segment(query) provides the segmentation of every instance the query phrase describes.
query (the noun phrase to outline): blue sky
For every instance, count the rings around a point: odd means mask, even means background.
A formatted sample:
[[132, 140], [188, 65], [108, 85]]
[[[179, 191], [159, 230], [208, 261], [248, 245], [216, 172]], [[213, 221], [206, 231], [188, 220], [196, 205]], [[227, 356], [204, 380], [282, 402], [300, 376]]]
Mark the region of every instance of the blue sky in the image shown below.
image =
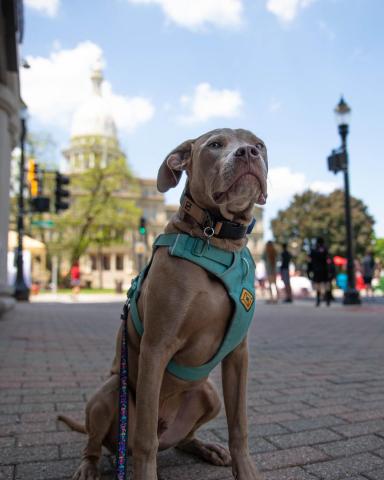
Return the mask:
[[[352, 194], [364, 200], [375, 218], [377, 235], [384, 236], [383, 191], [384, 172], [381, 143], [384, 132], [384, 47], [382, 21], [384, 17], [384, 2], [380, 0], [63, 0], [26, 0], [26, 32], [22, 49], [31, 66], [22, 76], [24, 96], [30, 110], [32, 130], [51, 133], [61, 149], [68, 144], [72, 114], [87, 95], [90, 67], [100, 55], [104, 63], [105, 93], [111, 101], [119, 130], [119, 139], [135, 173], [145, 177], [155, 177], [163, 157], [179, 143], [211, 129], [224, 126], [249, 128], [267, 143], [271, 169], [269, 198], [265, 210], [267, 223], [278, 209], [287, 206], [293, 194], [309, 187], [325, 192], [342, 185], [342, 176], [327, 172], [326, 159], [332, 148], [340, 146], [333, 110], [342, 92], [353, 110], [349, 140]], [[179, 190], [167, 195], [168, 202], [177, 202]]]

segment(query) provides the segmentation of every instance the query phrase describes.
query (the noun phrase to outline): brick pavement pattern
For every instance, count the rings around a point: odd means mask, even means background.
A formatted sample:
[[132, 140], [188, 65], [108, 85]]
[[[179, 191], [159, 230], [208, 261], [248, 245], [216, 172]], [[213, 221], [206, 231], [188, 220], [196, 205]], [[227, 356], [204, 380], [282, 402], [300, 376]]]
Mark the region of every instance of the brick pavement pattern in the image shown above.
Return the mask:
[[[250, 451], [267, 480], [384, 480], [384, 307], [343, 307], [339, 306], [316, 308], [309, 304], [265, 305], [259, 303], [250, 335], [250, 358], [248, 409], [250, 432]], [[106, 376], [112, 359], [116, 332], [119, 325], [120, 304], [34, 304], [20, 306], [0, 319], [0, 480], [69, 480], [79, 462], [85, 437], [69, 430], [55, 420], [59, 412], [69, 413], [73, 418], [83, 419], [85, 401]], [[174, 449], [159, 454], [159, 480], [231, 480], [231, 469], [211, 466]], [[225, 443], [228, 438], [224, 411], [200, 432], [204, 438]], [[104, 454], [101, 467], [103, 480], [114, 480], [112, 457]], [[220, 385], [220, 371], [214, 371], [213, 378]]]

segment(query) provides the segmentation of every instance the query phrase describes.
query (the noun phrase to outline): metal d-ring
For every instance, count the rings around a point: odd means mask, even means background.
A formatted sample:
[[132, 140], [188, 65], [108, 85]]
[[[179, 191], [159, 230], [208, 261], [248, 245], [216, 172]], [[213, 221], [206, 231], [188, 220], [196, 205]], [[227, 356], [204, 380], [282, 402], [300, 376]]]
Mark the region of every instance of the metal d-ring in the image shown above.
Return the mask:
[[243, 257], [241, 257], [241, 259], [244, 263], [246, 268], [246, 272], [243, 276], [243, 280], [245, 280], [247, 278], [250, 268], [248, 260]]
[[214, 235], [214, 229], [210, 226], [208, 226], [204, 228], [203, 232], [205, 236], [209, 239]]

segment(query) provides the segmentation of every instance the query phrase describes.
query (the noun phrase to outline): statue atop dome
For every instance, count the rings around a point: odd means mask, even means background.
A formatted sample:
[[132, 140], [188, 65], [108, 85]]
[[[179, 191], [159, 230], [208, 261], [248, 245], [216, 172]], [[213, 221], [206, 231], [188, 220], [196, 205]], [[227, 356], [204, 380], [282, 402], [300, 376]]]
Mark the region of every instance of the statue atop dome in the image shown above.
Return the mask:
[[95, 63], [92, 69], [91, 78], [93, 87], [93, 91], [95, 95], [102, 96], [101, 87], [104, 79], [103, 76], [103, 64], [101, 58], [99, 57], [97, 61]]
[[114, 119], [110, 108], [110, 104], [107, 99], [103, 96], [102, 92], [103, 74], [101, 61], [98, 61], [93, 67], [90, 78], [93, 86], [91, 95], [83, 102], [74, 114], [71, 129], [71, 138], [95, 136], [99, 136], [111, 138], [117, 140], [117, 131]]

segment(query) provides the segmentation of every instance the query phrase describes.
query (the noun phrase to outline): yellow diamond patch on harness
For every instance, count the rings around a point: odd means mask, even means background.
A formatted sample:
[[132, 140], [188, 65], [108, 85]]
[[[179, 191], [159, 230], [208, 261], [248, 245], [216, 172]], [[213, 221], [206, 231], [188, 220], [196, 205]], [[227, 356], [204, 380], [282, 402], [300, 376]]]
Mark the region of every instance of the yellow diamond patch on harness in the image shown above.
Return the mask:
[[254, 298], [253, 294], [249, 291], [247, 289], [243, 288], [241, 293], [240, 300], [246, 311], [249, 311], [251, 308], [254, 302]]

